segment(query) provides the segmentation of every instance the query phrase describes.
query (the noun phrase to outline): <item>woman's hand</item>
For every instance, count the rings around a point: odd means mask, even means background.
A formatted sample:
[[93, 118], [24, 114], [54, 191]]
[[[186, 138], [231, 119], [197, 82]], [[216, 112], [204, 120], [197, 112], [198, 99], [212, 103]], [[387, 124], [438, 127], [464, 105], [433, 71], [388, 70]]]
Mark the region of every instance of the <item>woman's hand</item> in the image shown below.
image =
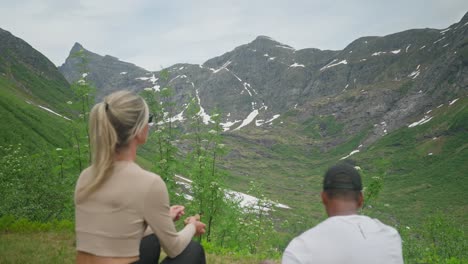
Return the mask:
[[196, 233], [195, 236], [199, 236], [205, 233], [206, 232], [205, 227], [206, 229], [206, 225], [203, 223], [199, 221], [200, 217], [199, 215], [195, 215], [197, 216], [192, 216], [187, 218], [184, 222], [187, 224], [191, 224], [192, 223], [194, 224], [196, 229]]
[[179, 205], [175, 205], [170, 207], [170, 215], [173, 220], [174, 221], [175, 221], [179, 220], [181, 216], [185, 214], [184, 209], [186, 208], [183, 206]]

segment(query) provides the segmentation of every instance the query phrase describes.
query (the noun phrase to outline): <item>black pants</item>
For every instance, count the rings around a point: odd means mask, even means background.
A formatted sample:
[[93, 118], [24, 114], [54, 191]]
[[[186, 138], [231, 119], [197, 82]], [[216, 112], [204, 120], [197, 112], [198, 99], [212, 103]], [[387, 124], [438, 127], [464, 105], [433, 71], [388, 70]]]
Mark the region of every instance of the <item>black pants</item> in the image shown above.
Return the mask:
[[[160, 263], [167, 264], [177, 264], [181, 263], [192, 264], [206, 264], [205, 254], [202, 246], [198, 243], [192, 240], [188, 245], [178, 256], [174, 258], [167, 257]], [[140, 244], [140, 257], [139, 261], [133, 263], [135, 264], [153, 264], [158, 262], [160, 255], [160, 244], [158, 238], [153, 234], [147, 236], [143, 238]]]

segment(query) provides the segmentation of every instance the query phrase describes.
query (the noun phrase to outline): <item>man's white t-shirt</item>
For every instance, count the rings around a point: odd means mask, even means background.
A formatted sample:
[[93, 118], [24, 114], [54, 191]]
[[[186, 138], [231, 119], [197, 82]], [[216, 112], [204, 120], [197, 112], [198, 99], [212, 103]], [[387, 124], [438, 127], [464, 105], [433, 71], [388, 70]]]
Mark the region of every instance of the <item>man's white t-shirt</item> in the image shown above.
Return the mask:
[[304, 264], [313, 263], [326, 264], [347, 263], [351, 264], [355, 263], [364, 264], [373, 263], [386, 264], [403, 263], [401, 238], [397, 231], [393, 228], [382, 223], [379, 220], [359, 215], [349, 215], [347, 216], [335, 216], [329, 218], [295, 238], [290, 242], [283, 255], [282, 264]]

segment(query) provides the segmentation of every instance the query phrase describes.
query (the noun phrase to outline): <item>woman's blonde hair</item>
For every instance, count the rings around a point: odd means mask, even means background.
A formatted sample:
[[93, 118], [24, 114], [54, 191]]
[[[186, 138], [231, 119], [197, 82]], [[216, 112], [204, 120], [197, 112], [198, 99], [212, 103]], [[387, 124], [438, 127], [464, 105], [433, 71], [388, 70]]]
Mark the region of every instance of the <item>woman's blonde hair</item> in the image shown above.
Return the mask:
[[88, 195], [97, 189], [108, 177], [112, 169], [116, 153], [127, 147], [131, 140], [144, 129], [147, 124], [149, 116], [148, 106], [142, 97], [128, 91], [119, 91], [106, 96], [103, 101], [95, 105], [90, 112], [89, 123], [89, 131], [92, 154], [92, 164], [91, 166], [92, 180], [78, 191], [78, 196], [82, 198]]

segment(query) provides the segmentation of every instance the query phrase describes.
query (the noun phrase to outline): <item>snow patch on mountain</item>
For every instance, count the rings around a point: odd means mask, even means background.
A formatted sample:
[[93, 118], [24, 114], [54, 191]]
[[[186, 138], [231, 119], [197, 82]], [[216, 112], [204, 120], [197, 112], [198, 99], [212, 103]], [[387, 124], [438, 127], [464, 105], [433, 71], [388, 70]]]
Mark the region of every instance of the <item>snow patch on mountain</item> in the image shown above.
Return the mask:
[[40, 105], [36, 105], [40, 108], [54, 114], [67, 120], [71, 121], [71, 119], [60, 114], [50, 109]]
[[223, 129], [225, 132], [229, 130], [230, 130], [231, 127], [236, 124], [242, 121], [243, 120], [237, 120], [233, 121], [227, 121], [223, 123], [220, 123], [220, 124], [223, 128]]
[[202, 106], [201, 101], [199, 95], [199, 91], [200, 90], [196, 89], [196, 96], [198, 103], [198, 104], [200, 108], [199, 112], [196, 114], [199, 115], [201, 117], [204, 124], [208, 124], [210, 122], [214, 122], [211, 120], [211, 116], [207, 114]]
[[322, 71], [329, 68], [337, 66], [341, 64], [346, 64], [348, 63], [347, 60], [343, 60], [336, 63], [335, 62], [339, 60], [337, 59], [335, 59], [328, 64], [321, 68], [320, 71]]
[[446, 38], [444, 37], [443, 37], [439, 39], [432, 43], [435, 44], [443, 40], [444, 39]]
[[450, 27], [446, 29], [440, 31], [441, 34], [444, 34], [448, 31], [452, 29]]
[[424, 124], [430, 121], [433, 117], [432, 117], [425, 115], [422, 119], [407, 126], [410, 128], [420, 125]]
[[296, 63], [293, 64], [288, 67], [305, 67], [305, 65]]
[[212, 73], [216, 73], [224, 69], [228, 70], [227, 69], [226, 67], [230, 65], [232, 62], [233, 61], [228, 60], [230, 61], [225, 62], [221, 67], [215, 70], [211, 68], [210, 69], [214, 72]]
[[295, 49], [289, 46], [285, 45], [276, 45], [276, 47], [287, 49], [292, 50], [294, 51]]
[[252, 96], [252, 94], [250, 90], [248, 89], [252, 87], [251, 86], [249, 83], [245, 82], [243, 84], [244, 89], [247, 91], [251, 98]]
[[406, 47], [405, 51], [407, 54], [409, 47], [410, 49], [411, 44], [410, 44]]
[[351, 150], [350, 154], [349, 154], [346, 156], [339, 159], [342, 160], [343, 160], [355, 154], [360, 152], [361, 151], [357, 149], [352, 151]]
[[264, 123], [268, 124], [272, 122], [276, 119], [280, 117], [280, 114], [277, 114], [275, 115], [270, 119]]
[[449, 106], [453, 105], [453, 104], [459, 100], [459, 98], [457, 98], [453, 100], [449, 103]]
[[415, 71], [414, 71], [407, 76], [411, 78], [413, 79], [417, 78], [420, 74], [420, 65], [418, 65]]
[[237, 130], [241, 129], [241, 128], [246, 126], [252, 122], [259, 113], [260, 112], [256, 109], [254, 109], [243, 121], [241, 125], [235, 129], [233, 130]]
[[177, 79], [181, 77], [181, 75], [177, 75], [177, 76], [171, 79], [168, 83], [170, 83]]
[[370, 56], [379, 56], [383, 54], [386, 54], [386, 52], [380, 51], [379, 52], [375, 52]]
[[[234, 200], [239, 202], [240, 206], [243, 208], [252, 208], [257, 210], [270, 211], [273, 206], [279, 208], [288, 209], [292, 208], [287, 205], [283, 204], [269, 200], [263, 201], [256, 197], [240, 192], [234, 191], [229, 189], [225, 189], [224, 192], [226, 198]], [[176, 179], [177, 177], [176, 183], [184, 188], [188, 191], [192, 191], [192, 185], [193, 181], [179, 175], [175, 175]], [[184, 197], [189, 200], [193, 200], [192, 196], [188, 194], [184, 194]], [[258, 205], [260, 204], [268, 204], [270, 207], [265, 207], [259, 208]]]

